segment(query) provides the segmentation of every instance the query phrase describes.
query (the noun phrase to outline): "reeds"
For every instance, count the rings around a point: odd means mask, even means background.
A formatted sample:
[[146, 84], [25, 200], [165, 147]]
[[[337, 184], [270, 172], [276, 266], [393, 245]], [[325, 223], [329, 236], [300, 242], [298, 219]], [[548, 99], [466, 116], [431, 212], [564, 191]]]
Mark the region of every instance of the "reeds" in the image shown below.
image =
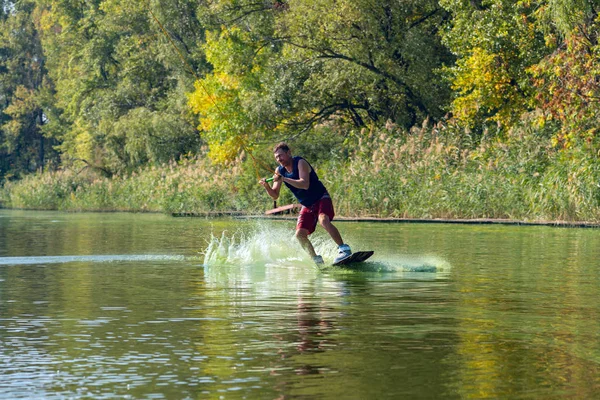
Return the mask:
[[326, 169], [338, 172], [326, 181], [335, 198], [338, 212], [342, 215], [417, 218], [501, 218], [525, 220], [575, 220], [598, 221], [600, 214], [600, 164], [596, 153], [584, 145], [568, 149], [557, 150], [552, 146], [551, 135], [543, 130], [537, 131], [524, 124], [501, 137], [484, 133], [476, 137], [456, 126], [443, 124], [429, 127], [425, 124], [419, 128], [414, 128], [407, 134], [387, 131], [364, 132], [358, 139], [356, 148], [348, 163], [337, 161], [331, 162]]
[[[406, 133], [389, 124], [386, 128], [365, 130], [347, 136], [344, 146], [334, 147], [320, 153], [323, 158], [310, 160], [331, 193], [338, 215], [358, 216], [421, 218], [502, 218], [526, 220], [600, 221], [600, 165], [597, 152], [590, 143], [559, 150], [553, 147], [550, 133], [526, 123], [502, 135], [485, 132], [475, 135], [454, 125], [441, 123], [431, 127], [427, 122]], [[272, 206], [271, 200], [257, 183], [255, 168], [251, 160], [241, 158], [228, 167], [213, 166], [205, 157], [197, 156], [157, 166], [149, 166], [130, 174], [105, 178], [88, 171], [77, 174], [71, 170], [41, 173], [4, 185], [0, 198], [6, 207], [67, 210], [103, 210], [177, 212], [240, 211], [251, 213], [261, 213]], [[294, 200], [284, 189], [279, 204], [285, 204]], [[328, 139], [327, 146], [341, 142]]]
[[243, 209], [248, 206], [236, 194], [243, 185], [236, 182], [245, 178], [241, 165], [230, 169], [219, 168], [212, 165], [206, 158], [192, 157], [177, 162], [173, 161], [159, 166], [148, 166], [130, 174], [116, 175], [111, 178], [102, 177], [89, 170], [77, 173], [69, 169], [53, 172], [48, 172], [27, 176], [23, 180], [6, 184], [3, 190], [3, 197], [5, 206], [16, 208], [65, 210], [74, 211], [109, 211], [172, 212], [184, 212], [191, 211], [204, 212], [237, 209]]

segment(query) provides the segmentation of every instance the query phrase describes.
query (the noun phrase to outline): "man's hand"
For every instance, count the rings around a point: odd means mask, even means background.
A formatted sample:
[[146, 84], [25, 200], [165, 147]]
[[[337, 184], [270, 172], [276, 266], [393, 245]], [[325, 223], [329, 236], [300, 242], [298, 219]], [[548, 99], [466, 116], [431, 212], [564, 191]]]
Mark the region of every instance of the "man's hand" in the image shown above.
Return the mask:
[[277, 171], [275, 171], [273, 177], [269, 179], [270, 178], [265, 179], [265, 178], [260, 179], [258, 183], [264, 187], [267, 187], [269, 182], [280, 182], [283, 178], [282, 174], [281, 176]]
[[[281, 182], [283, 178], [276, 170], [272, 178], [273, 184], [272, 188], [264, 177], [257, 182], [263, 186], [269, 195], [274, 201], [278, 199], [281, 186]], [[268, 180], [271, 181], [271, 179]]]

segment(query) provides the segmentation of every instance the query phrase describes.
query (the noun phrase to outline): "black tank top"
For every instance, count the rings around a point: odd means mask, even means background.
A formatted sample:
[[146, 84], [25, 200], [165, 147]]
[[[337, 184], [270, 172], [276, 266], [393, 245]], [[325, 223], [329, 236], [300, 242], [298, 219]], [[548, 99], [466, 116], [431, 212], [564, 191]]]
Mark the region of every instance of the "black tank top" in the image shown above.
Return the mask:
[[[300, 189], [284, 182], [286, 186], [290, 189], [301, 205], [309, 207], [322, 198], [325, 193], [327, 193], [326, 189], [318, 177], [313, 167], [309, 165], [311, 169], [309, 177], [309, 189]], [[300, 160], [304, 159], [299, 156], [294, 156], [292, 166], [293, 164], [292, 172], [288, 172], [283, 166], [279, 166], [278, 169], [279, 174], [287, 178], [299, 180], [299, 172], [298, 165]]]

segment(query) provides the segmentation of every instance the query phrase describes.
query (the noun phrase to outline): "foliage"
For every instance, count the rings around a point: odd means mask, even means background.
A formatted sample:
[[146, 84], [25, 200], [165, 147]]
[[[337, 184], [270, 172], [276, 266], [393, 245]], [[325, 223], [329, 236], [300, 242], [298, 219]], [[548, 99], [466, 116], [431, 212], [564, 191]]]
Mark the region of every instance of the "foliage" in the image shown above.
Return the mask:
[[195, 15], [194, 2], [181, 0], [161, 2], [161, 8], [152, 2], [134, 2], [123, 0], [99, 0], [91, 2], [67, 2], [55, 0], [41, 0], [43, 43], [48, 55], [48, 67], [56, 88], [55, 118], [49, 121], [47, 132], [59, 140], [64, 162], [80, 161], [109, 173], [127, 170], [146, 163], [159, 163], [199, 149], [199, 140], [185, 102], [185, 92], [191, 85], [193, 77], [185, 74], [186, 67], [153, 16], [163, 25], [180, 50], [186, 54], [186, 63], [194, 68], [206, 68], [198, 47], [203, 39], [203, 31]]
[[495, 122], [508, 129], [517, 124], [523, 114], [536, 109], [542, 109], [544, 113], [537, 122], [542, 124], [553, 121], [558, 133], [553, 143], [570, 146], [574, 137], [594, 137], [596, 128], [598, 88], [598, 27], [597, 2], [585, 0], [548, 0], [530, 1], [484, 0], [480, 1], [442, 0], [441, 4], [452, 14], [451, 27], [443, 33], [444, 42], [457, 56], [456, 64], [445, 69], [455, 94], [452, 110], [460, 121], [470, 127], [481, 129], [489, 122]]
[[383, 124], [389, 120], [407, 127], [419, 119], [428, 116], [440, 118], [449, 95], [448, 86], [434, 75], [436, 68], [453, 60], [434, 33], [443, 25], [446, 14], [434, 1], [385, 2], [355, 1], [309, 1], [301, 0], [258, 4], [249, 0], [210, 3], [206, 6], [207, 20], [215, 28], [207, 38], [206, 53], [214, 71], [198, 83], [189, 103], [200, 116], [200, 131], [210, 144], [215, 159], [223, 162], [254, 142], [297, 136], [320, 123], [336, 121], [343, 126], [364, 126], [368, 123]]
[[598, 122], [600, 115], [600, 49], [599, 38], [600, 16], [589, 26], [578, 26], [565, 40], [563, 45], [537, 65], [532, 66], [530, 70], [534, 78], [533, 82], [538, 90], [537, 99], [545, 114], [541, 122], [544, 123], [549, 120], [559, 122], [561, 127], [560, 133], [555, 137], [555, 144], [564, 147], [569, 147], [574, 145], [578, 139], [585, 139], [590, 143], [599, 135]]
[[[484, 134], [482, 139], [474, 140], [458, 125], [451, 123], [426, 124], [414, 128], [408, 133], [394, 126], [357, 132], [346, 139], [353, 150], [349, 153], [332, 147], [324, 159], [309, 159], [332, 195], [337, 215], [418, 218], [505, 218], [525, 220], [565, 220], [598, 222], [600, 213], [600, 193], [596, 184], [600, 179], [600, 164], [597, 156], [579, 146], [558, 151], [552, 144], [553, 130], [546, 128], [534, 128], [532, 121], [540, 116], [535, 114], [526, 116], [502, 141], [492, 134]], [[258, 185], [249, 161], [238, 160], [233, 167], [219, 167], [200, 157], [143, 168], [137, 172], [126, 175], [116, 175], [111, 179], [94, 174], [89, 169], [79, 174], [71, 170], [29, 176], [22, 181], [6, 184], [2, 196], [7, 206], [16, 207], [73, 210], [107, 210], [185, 212], [237, 211], [256, 214], [270, 208], [272, 203], [262, 188]], [[285, 189], [279, 205], [294, 201]], [[327, 148], [328, 139], [324, 138], [320, 148]]]
[[543, 35], [537, 27], [536, 16], [537, 3], [527, 0], [520, 1], [500, 0], [467, 1], [459, 0], [441, 0], [440, 4], [452, 13], [451, 28], [443, 32], [444, 42], [458, 58], [455, 65], [447, 67], [445, 71], [452, 84], [455, 95], [452, 109], [457, 118], [470, 127], [480, 127], [489, 122], [499, 123], [509, 127], [518, 120], [523, 113], [532, 108], [531, 98], [534, 94], [525, 69], [535, 64], [553, 49], [546, 47]]
[[447, 13], [434, 1], [386, 1], [374, 3], [366, 0], [333, 2], [322, 0], [317, 2], [299, 1], [289, 2], [289, 6], [277, 22], [277, 37], [284, 45], [282, 50], [286, 60], [279, 67], [278, 73], [301, 64], [309, 66], [308, 75], [301, 81], [303, 85], [302, 99], [308, 102], [313, 101], [311, 108], [318, 110], [318, 114], [311, 113], [310, 118], [322, 118], [340, 111], [350, 121], [360, 127], [367, 121], [382, 124], [389, 120], [408, 128], [424, 117], [440, 118], [443, 114], [443, 107], [448, 97], [445, 84], [436, 78], [435, 69], [453, 60], [434, 33], [443, 27]]
[[259, 81], [262, 68], [271, 54], [268, 50], [261, 50], [245, 45], [245, 41], [252, 42], [247, 33], [235, 27], [218, 32], [208, 33], [205, 47], [207, 59], [213, 66], [213, 72], [195, 83], [196, 90], [189, 97], [190, 108], [200, 116], [200, 130], [204, 139], [210, 144], [212, 160], [222, 163], [233, 160], [250, 144], [250, 138], [259, 136], [261, 131], [265, 126], [256, 115], [248, 111], [262, 95]]
[[[5, 185], [4, 199], [11, 207], [22, 208], [71, 210], [85, 210], [152, 211], [156, 212], [215, 211], [247, 208], [256, 203], [248, 203], [245, 199], [256, 198], [256, 193], [237, 193], [239, 189], [230, 189], [231, 177], [243, 176], [241, 167], [231, 170], [215, 169], [206, 158], [185, 158], [178, 162], [173, 161], [156, 166], [148, 166], [130, 174], [115, 175], [110, 178], [101, 175], [88, 168], [78, 171], [67, 169], [41, 174], [31, 175], [20, 181]], [[258, 185], [254, 185], [253, 189], [258, 190]], [[236, 196], [230, 196], [231, 190]]]
[[33, 1], [0, 2], [0, 6], [4, 14], [0, 14], [0, 183], [5, 179], [42, 168], [49, 162], [54, 162], [57, 156], [52, 147], [53, 141], [43, 136], [42, 129], [46, 117], [43, 110], [47, 97], [53, 90], [47, 78], [45, 60], [36, 23], [39, 17]]
[[[172, 0], [135, 2], [130, 0], [0, 0], [0, 183], [42, 170], [17, 182], [7, 182], [3, 195], [6, 205], [41, 208], [145, 210], [157, 211], [262, 210], [269, 202], [255, 182], [274, 168], [270, 147], [282, 138], [290, 142], [296, 153], [305, 155], [321, 174], [333, 194], [340, 214], [425, 217], [480, 217], [550, 219], [598, 219], [598, 126], [600, 89], [599, 4], [594, 0], [433, 0], [381, 1], [361, 0], [213, 1]], [[287, 191], [283, 201], [293, 200]]]
[[538, 115], [531, 115], [520, 121], [519, 126], [512, 129], [505, 140], [499, 140], [495, 135], [485, 134], [481, 140], [470, 141], [458, 125], [441, 123], [412, 129], [408, 137], [379, 130], [359, 135], [354, 152], [347, 161], [340, 159], [327, 164], [327, 171], [345, 171], [328, 176], [327, 186], [333, 194], [337, 209], [342, 215], [403, 217], [410, 218], [504, 218], [528, 220], [580, 220], [597, 221], [600, 204], [600, 195], [596, 184], [600, 176], [597, 157], [578, 150], [557, 153], [553, 148], [551, 140], [553, 131], [545, 128], [533, 129], [531, 121]]

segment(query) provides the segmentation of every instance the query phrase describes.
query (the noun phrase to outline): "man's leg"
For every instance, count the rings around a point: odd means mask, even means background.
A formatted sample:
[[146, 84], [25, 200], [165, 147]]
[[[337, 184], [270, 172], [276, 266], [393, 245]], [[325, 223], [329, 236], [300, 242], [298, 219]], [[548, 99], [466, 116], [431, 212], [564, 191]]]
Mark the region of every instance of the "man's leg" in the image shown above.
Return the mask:
[[311, 257], [316, 257], [316, 253], [312, 244], [308, 238], [309, 233], [308, 229], [298, 228], [295, 235], [298, 240], [303, 248], [308, 252]]
[[332, 224], [328, 215], [324, 214], [319, 214], [319, 222], [323, 228], [327, 231], [338, 246], [338, 255], [334, 260], [334, 264], [350, 257], [352, 253], [350, 247], [346, 244], [344, 244], [340, 234], [337, 228]]
[[319, 214], [318, 220], [321, 226], [326, 230], [337, 245], [339, 246], [343, 244], [343, 241], [340, 234], [338, 229], [332, 224], [328, 215], [324, 214]]

